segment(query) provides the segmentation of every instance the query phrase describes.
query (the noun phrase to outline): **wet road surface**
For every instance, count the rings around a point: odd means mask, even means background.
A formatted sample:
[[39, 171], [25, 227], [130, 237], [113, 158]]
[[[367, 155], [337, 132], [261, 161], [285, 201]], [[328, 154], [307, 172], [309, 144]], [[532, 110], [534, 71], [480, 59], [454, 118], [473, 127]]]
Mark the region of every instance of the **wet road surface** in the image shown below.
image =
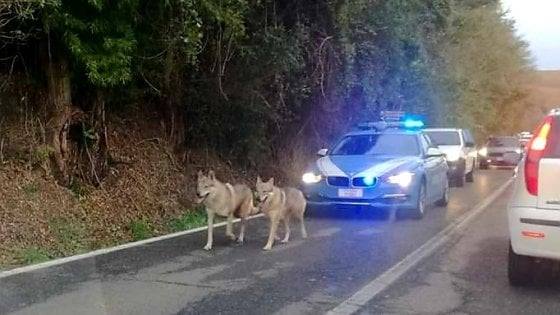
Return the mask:
[[[223, 227], [215, 229], [214, 251], [208, 252], [202, 250], [206, 240], [206, 232], [183, 236], [0, 279], [0, 313], [33, 314], [267, 314], [312, 314], [323, 313], [333, 308], [419, 247], [502, 185], [511, 177], [511, 170], [492, 170], [477, 173], [475, 183], [453, 190], [448, 208], [433, 207], [422, 220], [404, 219], [389, 224], [382, 214], [311, 212], [307, 217], [308, 239], [302, 240], [297, 229], [293, 228], [291, 242], [287, 244], [277, 244], [270, 253], [261, 251], [267, 236], [267, 222], [262, 218], [249, 221], [246, 244], [238, 247], [225, 239]], [[364, 308], [362, 312], [399, 312], [408, 310], [389, 303], [398, 299], [394, 297], [381, 301], [375, 300], [369, 308]], [[499, 240], [494, 240], [497, 259], [508, 248], [497, 246]], [[497, 261], [495, 267], [504, 271], [504, 263]], [[461, 262], [462, 266], [476, 262], [471, 259]], [[399, 289], [397, 284], [390, 291]], [[406, 289], [406, 282], [400, 289]]]
[[429, 259], [422, 262], [377, 297], [369, 302], [358, 314], [560, 314], [560, 277], [554, 264], [543, 264], [536, 273], [531, 286], [523, 288], [512, 287], [508, 284], [507, 271], [508, 243], [507, 206], [510, 191], [508, 190], [462, 232]]

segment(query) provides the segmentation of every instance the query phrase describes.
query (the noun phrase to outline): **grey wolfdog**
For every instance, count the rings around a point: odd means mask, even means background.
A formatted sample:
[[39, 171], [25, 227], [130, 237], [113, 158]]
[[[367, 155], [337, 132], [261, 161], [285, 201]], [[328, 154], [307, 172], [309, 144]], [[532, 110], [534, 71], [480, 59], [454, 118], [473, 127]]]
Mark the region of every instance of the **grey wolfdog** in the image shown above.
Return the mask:
[[263, 182], [258, 176], [256, 185], [257, 195], [260, 202], [259, 207], [262, 212], [270, 219], [270, 228], [268, 240], [263, 250], [270, 250], [276, 237], [277, 229], [280, 222], [284, 222], [285, 232], [285, 236], [281, 243], [288, 243], [290, 236], [290, 229], [289, 224], [291, 218], [299, 219], [300, 223], [302, 237], [307, 239], [307, 234], [304, 222], [304, 214], [306, 207], [306, 201], [301, 191], [297, 189], [289, 187], [284, 188], [280, 188], [274, 185], [274, 180], [272, 177], [269, 181]]
[[252, 214], [256, 214], [258, 210], [253, 203], [253, 195], [251, 189], [247, 186], [242, 184], [232, 185], [228, 183], [223, 183], [216, 178], [214, 171], [209, 171], [207, 176], [199, 170], [197, 178], [197, 203], [202, 203], [206, 209], [208, 220], [208, 232], [207, 243], [204, 248], [206, 250], [211, 250], [213, 245], [213, 222], [215, 215], [227, 217], [226, 236], [234, 241], [236, 238], [233, 232], [233, 218], [237, 217], [241, 219], [241, 225], [239, 237], [237, 241], [242, 244], [244, 239], [246, 219]]

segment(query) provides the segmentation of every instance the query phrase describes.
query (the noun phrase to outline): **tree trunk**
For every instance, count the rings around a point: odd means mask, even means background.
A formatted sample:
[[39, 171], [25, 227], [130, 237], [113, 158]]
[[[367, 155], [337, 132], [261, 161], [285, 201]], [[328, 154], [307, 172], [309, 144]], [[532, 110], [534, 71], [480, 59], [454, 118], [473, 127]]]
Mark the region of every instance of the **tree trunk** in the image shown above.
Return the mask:
[[176, 156], [183, 160], [185, 156], [186, 152], [185, 142], [186, 138], [186, 125], [184, 113], [181, 107], [182, 90], [181, 81], [181, 75], [179, 72], [174, 47], [169, 47], [166, 55], [166, 59], [164, 77], [164, 95], [165, 109], [166, 131], [168, 138], [168, 142]]
[[[104, 179], [108, 172], [109, 168], [108, 162], [109, 158], [109, 145], [106, 120], [105, 100], [105, 96], [102, 91], [98, 91], [96, 97], [95, 103], [94, 105], [91, 125], [94, 127], [97, 137], [97, 149], [91, 154], [88, 153], [91, 164], [91, 169], [90, 174], [93, 180], [96, 185], [101, 185], [101, 181]], [[87, 143], [86, 148], [87, 150]]]
[[71, 89], [71, 82], [67, 62], [63, 61], [55, 62], [49, 60], [48, 71], [47, 75], [50, 106], [48, 113], [49, 118], [48, 129], [48, 140], [53, 149], [51, 157], [53, 164], [54, 174], [60, 184], [65, 186], [69, 184], [69, 174], [67, 162], [69, 157], [68, 144], [68, 139], [69, 123], [76, 112], [72, 110]]

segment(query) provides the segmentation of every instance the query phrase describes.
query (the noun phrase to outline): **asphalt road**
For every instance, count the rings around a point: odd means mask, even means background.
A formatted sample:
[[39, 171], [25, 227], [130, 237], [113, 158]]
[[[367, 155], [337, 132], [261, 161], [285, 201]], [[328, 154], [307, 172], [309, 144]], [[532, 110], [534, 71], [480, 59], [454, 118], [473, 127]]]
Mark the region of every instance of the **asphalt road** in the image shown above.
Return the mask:
[[507, 215], [506, 211], [509, 193], [507, 192], [443, 248], [430, 258], [422, 262], [377, 297], [369, 302], [358, 314], [560, 314], [560, 277], [558, 266], [550, 263], [544, 263], [536, 269], [533, 283], [529, 287], [519, 288], [508, 285], [507, 274], [508, 236]]
[[[419, 247], [502, 185], [511, 177], [511, 170], [494, 170], [477, 173], [475, 183], [453, 190], [448, 208], [433, 207], [421, 221], [406, 219], [391, 223], [387, 222], [382, 215], [358, 213], [309, 213], [307, 220], [309, 239], [303, 240], [294, 228], [290, 244], [277, 244], [270, 253], [261, 251], [267, 236], [267, 222], [262, 218], [249, 221], [246, 245], [236, 246], [225, 239], [223, 227], [216, 230], [213, 252], [202, 251], [206, 237], [204, 232], [179, 237], [4, 278], [0, 278], [0, 313], [31, 314], [200, 314], [310, 314], [323, 313], [333, 308]], [[486, 286], [491, 290], [504, 285], [505, 221], [503, 217], [504, 196], [483, 215], [490, 215], [494, 221], [486, 227], [491, 235], [488, 244], [474, 244], [474, 252], [460, 249], [465, 256], [457, 267], [466, 268], [473, 287], [479, 288], [484, 301], [491, 303], [492, 299], [483, 292]], [[437, 264], [444, 264], [446, 257], [442, 252], [428, 260], [435, 260], [428, 265], [421, 263], [419, 267], [428, 270], [409, 274], [380, 295], [386, 299], [376, 298], [360, 312], [417, 312], [411, 302], [417, 299], [416, 287], [423, 292], [424, 281], [443, 281], [445, 285], [438, 287], [427, 296], [420, 295], [420, 299], [445, 299], [449, 296], [464, 305], [463, 293], [472, 296], [470, 291], [458, 291], [455, 296], [450, 290], [451, 285], [440, 277], [428, 278]], [[451, 302], [446, 302], [449, 307], [436, 309], [419, 309], [427, 313], [451, 311]], [[491, 269], [481, 271], [483, 275], [478, 275], [478, 267]], [[409, 277], [415, 278], [411, 284], [404, 280]], [[550, 309], [560, 309], [557, 301]], [[478, 259], [473, 254], [490, 256]], [[488, 281], [501, 281], [499, 285]], [[400, 300], [408, 294], [410, 299]], [[432, 305], [429, 300], [423, 302]]]

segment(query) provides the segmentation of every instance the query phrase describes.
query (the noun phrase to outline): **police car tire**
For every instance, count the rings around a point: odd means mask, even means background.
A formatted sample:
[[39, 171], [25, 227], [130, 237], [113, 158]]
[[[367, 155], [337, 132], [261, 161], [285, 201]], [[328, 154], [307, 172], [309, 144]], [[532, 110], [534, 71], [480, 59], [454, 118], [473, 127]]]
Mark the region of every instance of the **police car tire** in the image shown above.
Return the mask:
[[535, 263], [531, 257], [516, 254], [513, 250], [510, 243], [509, 249], [508, 260], [508, 279], [511, 286], [525, 286], [531, 283], [532, 277], [532, 272], [535, 266]]
[[426, 209], [427, 204], [426, 203], [426, 186], [425, 182], [422, 182], [419, 189], [420, 189], [418, 194], [419, 196], [416, 207], [413, 211], [413, 218], [416, 219], [422, 219], [424, 216]]

